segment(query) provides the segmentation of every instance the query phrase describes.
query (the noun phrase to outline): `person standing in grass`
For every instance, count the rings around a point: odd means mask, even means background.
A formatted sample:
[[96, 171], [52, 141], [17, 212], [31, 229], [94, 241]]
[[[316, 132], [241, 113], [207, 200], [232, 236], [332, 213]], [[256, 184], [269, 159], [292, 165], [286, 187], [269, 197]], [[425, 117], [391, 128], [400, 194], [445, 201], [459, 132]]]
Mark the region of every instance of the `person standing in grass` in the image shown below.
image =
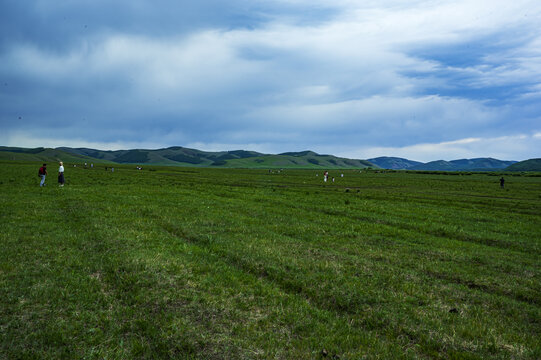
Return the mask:
[[58, 178], [58, 182], [60, 187], [63, 187], [65, 182], [64, 175], [64, 168], [63, 163], [61, 160], [59, 163]]
[[42, 167], [41, 166], [38, 172], [38, 175], [41, 179], [40, 183], [40, 187], [46, 186], [45, 185], [45, 180], [47, 173], [46, 166], [45, 162]]
[[504, 188], [504, 184], [505, 180], [502, 176], [500, 179], [500, 187], [503, 188]]

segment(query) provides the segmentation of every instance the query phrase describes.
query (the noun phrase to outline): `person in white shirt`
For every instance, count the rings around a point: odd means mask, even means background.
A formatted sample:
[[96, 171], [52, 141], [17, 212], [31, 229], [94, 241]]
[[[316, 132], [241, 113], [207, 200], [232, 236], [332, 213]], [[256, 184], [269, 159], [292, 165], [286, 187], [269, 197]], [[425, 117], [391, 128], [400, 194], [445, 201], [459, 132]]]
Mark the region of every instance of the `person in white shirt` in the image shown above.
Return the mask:
[[64, 169], [63, 162], [59, 162], [59, 163], [58, 178], [59, 186], [63, 187], [65, 182], [64, 175]]

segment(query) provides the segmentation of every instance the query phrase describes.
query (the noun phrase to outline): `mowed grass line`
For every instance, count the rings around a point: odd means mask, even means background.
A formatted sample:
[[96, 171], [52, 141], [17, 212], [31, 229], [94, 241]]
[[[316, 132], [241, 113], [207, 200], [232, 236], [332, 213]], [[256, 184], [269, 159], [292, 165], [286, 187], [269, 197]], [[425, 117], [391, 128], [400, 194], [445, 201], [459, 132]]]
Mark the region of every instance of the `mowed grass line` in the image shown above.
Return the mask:
[[[189, 241], [205, 244], [212, 242], [212, 233], [216, 232], [211, 230], [206, 232], [207, 236], [206, 238], [198, 238], [192, 235], [188, 235], [185, 231], [180, 231], [180, 236], [191, 240]], [[225, 224], [210, 224], [218, 229], [226, 228]], [[196, 226], [188, 225], [187, 228], [201, 228], [201, 225]], [[295, 229], [291, 229], [290, 226], [283, 226], [286, 228], [290, 228], [290, 231], [295, 232]], [[260, 226], [252, 226], [249, 228], [256, 228], [260, 229]], [[254, 218], [257, 218], [257, 213], [254, 213]], [[302, 233], [307, 233], [311, 234], [312, 232], [308, 231]], [[232, 241], [228, 241], [228, 245], [230, 245]], [[213, 216], [208, 216], [211, 218], [216, 218]], [[475, 286], [475, 284], [470, 284], [470, 286]], [[212, 201], [207, 203], [212, 204]], [[231, 217], [231, 214], [226, 215]], [[221, 194], [220, 197], [224, 197]], [[213, 204], [214, 207], [217, 204]]]
[[[154, 172], [138, 172], [120, 167], [113, 173], [72, 168], [67, 188], [36, 189], [36, 180], [2, 183], [2, 246], [9, 250], [0, 255], [2, 309], [0, 327], [0, 354], [8, 358], [307, 358], [320, 358], [323, 349], [342, 358], [535, 358], [539, 356], [540, 317], [539, 304], [539, 217], [525, 212], [539, 208], [539, 182], [534, 178], [516, 178], [525, 185], [515, 192], [486, 191], [487, 175], [459, 178], [460, 182], [441, 182], [442, 176], [406, 174], [361, 174], [351, 172], [334, 184], [324, 187], [311, 171], [288, 171], [271, 175], [263, 171], [230, 170], [226, 171], [159, 169]], [[30, 166], [18, 165], [11, 169], [17, 176], [30, 172]], [[495, 244], [467, 241], [480, 234]], [[522, 246], [508, 246], [508, 236]], [[503, 218], [506, 203], [515, 204]], [[458, 199], [457, 191], [464, 191], [464, 199]], [[433, 226], [431, 231], [418, 231]]]
[[[532, 251], [540, 253], [539, 242], [530, 240], [528, 236], [537, 229], [535, 221], [537, 217], [512, 214], [498, 210], [491, 210], [490, 215], [461, 208], [449, 212], [449, 206], [435, 205], [420, 204], [403, 198], [401, 202], [396, 201], [367, 199], [361, 194], [342, 194], [332, 193], [325, 196], [317, 195], [323, 203], [332, 204], [316, 207], [313, 202], [304, 204], [299, 202], [292, 202], [289, 198], [271, 199], [264, 200], [265, 204], [271, 202], [274, 208], [293, 207], [305, 217], [307, 213], [322, 213], [333, 216], [341, 216], [362, 222], [382, 224], [432, 235], [475, 242], [487, 245], [527, 252]], [[493, 221], [499, 216], [506, 221]], [[342, 202], [346, 204], [352, 206], [342, 206]], [[264, 201], [258, 198], [253, 201]]]
[[[315, 338], [317, 342], [321, 343], [322, 346], [326, 343], [330, 343], [330, 348], [336, 347], [338, 345], [345, 339], [353, 340], [353, 344], [358, 347], [365, 344], [359, 340], [366, 336], [366, 332], [351, 331], [351, 326], [346, 326], [348, 323], [342, 323], [340, 327], [331, 326], [332, 322], [324, 326], [321, 336]], [[174, 236], [182, 241], [186, 241], [192, 244], [196, 244], [200, 245], [213, 241], [209, 237], [199, 238], [190, 235], [184, 232], [179, 232], [178, 228], [174, 230], [168, 229], [169, 232], [177, 232]], [[294, 321], [290, 326], [294, 326], [296, 332], [298, 337], [301, 330], [298, 322], [307, 323], [306, 316], [296, 309], [291, 316]], [[311, 358], [317, 354], [317, 352], [307, 350], [297, 353], [303, 348], [297, 345], [294, 357], [290, 352], [285, 358], [305, 358], [303, 357]], [[318, 325], [309, 323], [303, 327], [303, 328], [314, 336]], [[207, 253], [206, 257], [212, 259], [216, 258], [216, 251]], [[388, 350], [393, 348], [393, 344], [388, 344], [383, 348]], [[218, 254], [217, 259], [223, 259], [224, 258], [223, 254]], [[332, 342], [324, 341], [330, 336], [332, 336]], [[260, 279], [262, 274], [256, 273], [252, 275], [256, 275]], [[184, 207], [188, 206], [185, 199], [183, 199]], [[147, 217], [150, 215], [148, 211], [144, 211]], [[240, 267], [241, 270], [246, 270], [246, 267]], [[238, 262], [234, 262], [233, 265], [237, 265], [238, 268]], [[283, 290], [290, 292], [287, 287]], [[294, 293], [290, 296], [295, 296], [299, 294]], [[271, 286], [277, 282], [270, 282]], [[248, 270], [249, 275], [253, 273]], [[344, 329], [348, 330], [344, 334]], [[292, 332], [289, 329], [287, 333]], [[287, 348], [286, 344], [282, 345]], [[214, 257], [210, 255], [214, 253]], [[267, 337], [271, 335], [272, 334], [268, 334]], [[301, 295], [301, 301], [303, 298]], [[263, 276], [263, 281], [265, 277]]]
[[[254, 264], [259, 264], [269, 258], [270, 255], [263, 253], [260, 257], [255, 259], [253, 258], [244, 262], [248, 268], [252, 268], [252, 272], [256, 273], [260, 272], [266, 276], [268, 276], [268, 271], [263, 268], [254, 267]], [[299, 257], [296, 252], [294, 258], [285, 258], [284, 263], [273, 267], [276, 269], [287, 268], [289, 264], [294, 263]], [[466, 280], [462, 281], [459, 281], [459, 283], [469, 288], [482, 287], [481, 285], [476, 285], [475, 283]], [[293, 239], [292, 243], [286, 245], [284, 252], [292, 249], [298, 241], [300, 239]], [[331, 291], [328, 293], [320, 293], [321, 298], [328, 298], [324, 295], [329, 295], [336, 294], [336, 291]], [[279, 279], [287, 279], [287, 274], [279, 274], [274, 278]], [[351, 309], [355, 309], [354, 304], [346, 304], [343, 308]], [[200, 242], [208, 245], [209, 241], [205, 239], [191, 240]], [[194, 239], [194, 235], [187, 235], [183, 232], [179, 232], [185, 237]], [[294, 233], [297, 231], [289, 225], [284, 226]], [[228, 239], [227, 242], [229, 248], [234, 241], [234, 239]], [[283, 254], [275, 255], [274, 253], [274, 257], [283, 258]], [[240, 249], [234, 249], [233, 254], [239, 253]], [[312, 231], [303, 231], [302, 233], [312, 234]], [[299, 278], [307, 278], [308, 274], [304, 274]], [[255, 246], [260, 249], [265, 249], [265, 246]], [[277, 247], [274, 243], [273, 250], [276, 250]], [[313, 269], [310, 269], [309, 273], [313, 272]], [[239, 248], [244, 245], [239, 244]], [[401, 254], [406, 256], [410, 254]], [[329, 272], [327, 268], [325, 272]], [[246, 254], [246, 251], [241, 252]], [[380, 273], [382, 271], [375, 271]], [[342, 261], [338, 263], [344, 263]]]

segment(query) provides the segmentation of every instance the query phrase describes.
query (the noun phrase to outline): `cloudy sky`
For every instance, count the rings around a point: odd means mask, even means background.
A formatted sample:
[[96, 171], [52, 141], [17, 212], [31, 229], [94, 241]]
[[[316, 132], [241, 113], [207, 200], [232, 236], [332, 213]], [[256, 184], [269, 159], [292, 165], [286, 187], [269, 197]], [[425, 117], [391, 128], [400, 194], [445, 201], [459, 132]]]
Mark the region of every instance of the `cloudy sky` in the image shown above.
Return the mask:
[[381, 156], [397, 156], [422, 161], [482, 157], [493, 157], [504, 160], [523, 160], [541, 156], [541, 2], [537, 0], [228, 0], [179, 1], [175, 0], [1, 0], [0, 5], [0, 146], [89, 147], [103, 149], [161, 148], [171, 146], [183, 146], [212, 151], [244, 149], [270, 153], [307, 150], [359, 159]]

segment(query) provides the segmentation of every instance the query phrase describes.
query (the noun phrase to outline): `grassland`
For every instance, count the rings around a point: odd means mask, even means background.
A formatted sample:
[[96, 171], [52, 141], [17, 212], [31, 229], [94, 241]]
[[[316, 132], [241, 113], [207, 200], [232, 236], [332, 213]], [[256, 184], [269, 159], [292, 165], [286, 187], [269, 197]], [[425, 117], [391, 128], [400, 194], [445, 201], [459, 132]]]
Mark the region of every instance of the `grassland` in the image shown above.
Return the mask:
[[37, 163], [0, 162], [0, 359], [168, 359], [419, 359], [541, 359], [541, 177], [506, 176], [506, 189], [499, 188], [499, 174], [448, 175], [348, 170], [331, 172], [337, 181], [324, 184], [318, 170], [288, 170], [284, 171], [154, 167], [138, 171], [128, 166], [105, 172], [104, 164], [91, 170], [66, 164], [66, 187], [58, 188], [52, 167], [45, 188], [38, 187]]

